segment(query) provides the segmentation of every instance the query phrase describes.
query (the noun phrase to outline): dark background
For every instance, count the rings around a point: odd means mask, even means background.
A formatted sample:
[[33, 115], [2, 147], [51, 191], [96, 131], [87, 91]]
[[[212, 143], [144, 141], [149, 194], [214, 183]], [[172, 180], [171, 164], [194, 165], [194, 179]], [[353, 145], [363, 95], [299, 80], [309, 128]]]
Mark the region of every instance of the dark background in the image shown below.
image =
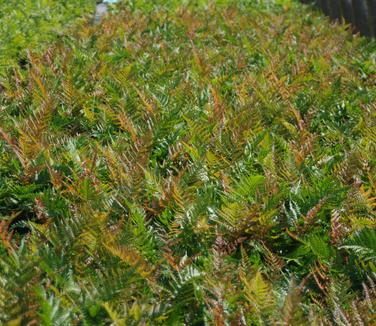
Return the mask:
[[347, 22], [353, 24], [355, 31], [360, 32], [362, 35], [374, 37], [376, 36], [376, 0], [300, 0], [304, 3], [312, 3], [319, 7], [323, 12], [334, 20], [341, 20], [343, 19]]

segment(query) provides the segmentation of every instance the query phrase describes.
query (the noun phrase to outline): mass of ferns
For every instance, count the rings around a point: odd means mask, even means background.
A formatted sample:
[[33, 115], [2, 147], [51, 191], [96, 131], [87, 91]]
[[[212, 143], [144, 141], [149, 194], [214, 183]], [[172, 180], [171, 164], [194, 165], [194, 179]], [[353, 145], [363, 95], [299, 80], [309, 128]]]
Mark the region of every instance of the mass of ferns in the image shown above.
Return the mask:
[[65, 31], [64, 36], [43, 45], [43, 51], [23, 50], [23, 63], [2, 70], [0, 81], [0, 323], [6, 325], [360, 325], [374, 325], [376, 314], [376, 67], [375, 44], [352, 34], [346, 26], [330, 24], [326, 18], [294, 1], [185, 1], [122, 1], [99, 25], [89, 20]]

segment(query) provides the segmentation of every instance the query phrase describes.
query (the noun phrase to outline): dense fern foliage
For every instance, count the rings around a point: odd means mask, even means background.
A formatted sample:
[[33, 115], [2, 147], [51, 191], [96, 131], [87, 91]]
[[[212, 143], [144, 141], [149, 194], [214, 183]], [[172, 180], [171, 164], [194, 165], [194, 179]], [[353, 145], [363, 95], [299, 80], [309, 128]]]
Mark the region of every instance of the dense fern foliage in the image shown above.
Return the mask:
[[64, 30], [81, 19], [85, 14], [94, 13], [95, 0], [11, 0], [0, 0], [0, 76], [17, 64], [27, 65], [27, 56], [26, 49], [40, 50], [43, 45], [59, 37]]
[[40, 53], [28, 53], [28, 66], [10, 71], [3, 82], [0, 97], [0, 321], [14, 325], [372, 325], [376, 310], [376, 237], [375, 228], [376, 206], [376, 60], [372, 44], [365, 45], [342, 26], [334, 26], [298, 3], [287, 1], [125, 1], [97, 26], [87, 22]]

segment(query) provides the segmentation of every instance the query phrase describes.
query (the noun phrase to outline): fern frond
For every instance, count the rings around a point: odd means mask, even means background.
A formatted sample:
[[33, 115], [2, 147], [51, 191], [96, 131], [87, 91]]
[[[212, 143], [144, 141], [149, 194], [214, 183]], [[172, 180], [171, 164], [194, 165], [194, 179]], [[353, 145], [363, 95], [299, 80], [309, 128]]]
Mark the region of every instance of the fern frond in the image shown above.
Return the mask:
[[112, 308], [110, 303], [106, 302], [102, 304], [102, 305], [106, 311], [113, 325], [118, 326], [125, 326], [126, 324], [125, 319], [120, 317], [118, 313]]
[[109, 245], [105, 245], [106, 249], [114, 255], [118, 257], [125, 263], [133, 267], [138, 272], [140, 276], [148, 280], [151, 284], [155, 283], [153, 272], [154, 274], [155, 267], [153, 267], [141, 257], [135, 249], [129, 248], [116, 247]]
[[32, 160], [36, 158], [38, 154], [42, 152], [48, 145], [45, 141], [46, 136], [46, 132], [49, 127], [49, 122], [51, 121], [54, 108], [54, 101], [50, 97], [44, 100], [39, 110], [35, 111], [32, 116], [31, 116], [20, 125], [18, 130], [20, 134], [19, 140], [18, 141], [20, 150], [26, 159]]
[[342, 246], [340, 248], [346, 249], [356, 255], [356, 259], [370, 268], [374, 272], [376, 272], [376, 233], [375, 229], [364, 228], [356, 233]]
[[308, 325], [308, 322], [304, 316], [303, 310], [302, 308], [301, 289], [295, 285], [293, 281], [292, 281], [288, 292], [284, 300], [282, 313], [283, 315], [282, 320], [278, 320], [277, 323], [279, 325], [283, 325], [287, 326], [291, 325]]
[[268, 315], [273, 308], [275, 304], [274, 298], [271, 289], [270, 285], [263, 277], [260, 271], [257, 271], [255, 275], [249, 281], [247, 278], [243, 278], [242, 280], [244, 287], [244, 294], [250, 306], [251, 310], [257, 314], [260, 317], [264, 315]]

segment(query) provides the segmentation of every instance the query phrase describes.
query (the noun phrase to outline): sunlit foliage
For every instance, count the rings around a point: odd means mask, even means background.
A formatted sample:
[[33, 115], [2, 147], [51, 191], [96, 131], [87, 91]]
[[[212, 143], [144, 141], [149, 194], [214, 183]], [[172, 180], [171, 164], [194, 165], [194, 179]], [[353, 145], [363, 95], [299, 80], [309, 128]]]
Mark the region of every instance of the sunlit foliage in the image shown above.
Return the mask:
[[28, 53], [28, 67], [14, 69], [1, 86], [0, 169], [0, 320], [15, 325], [278, 325], [369, 325], [375, 317], [376, 247], [375, 219], [376, 211], [376, 119], [375, 58], [372, 44], [365, 45], [362, 40], [297, 3], [286, 1], [162, 1], [125, 1], [98, 25], [87, 22], [47, 48], [42, 54]]
[[95, 4], [95, 0], [0, 0], [0, 77], [2, 77], [5, 73], [18, 64], [22, 66], [27, 65], [27, 49], [37, 50], [42, 49], [45, 44], [54, 40], [60, 36], [68, 28], [75, 24], [85, 16], [94, 12]]

